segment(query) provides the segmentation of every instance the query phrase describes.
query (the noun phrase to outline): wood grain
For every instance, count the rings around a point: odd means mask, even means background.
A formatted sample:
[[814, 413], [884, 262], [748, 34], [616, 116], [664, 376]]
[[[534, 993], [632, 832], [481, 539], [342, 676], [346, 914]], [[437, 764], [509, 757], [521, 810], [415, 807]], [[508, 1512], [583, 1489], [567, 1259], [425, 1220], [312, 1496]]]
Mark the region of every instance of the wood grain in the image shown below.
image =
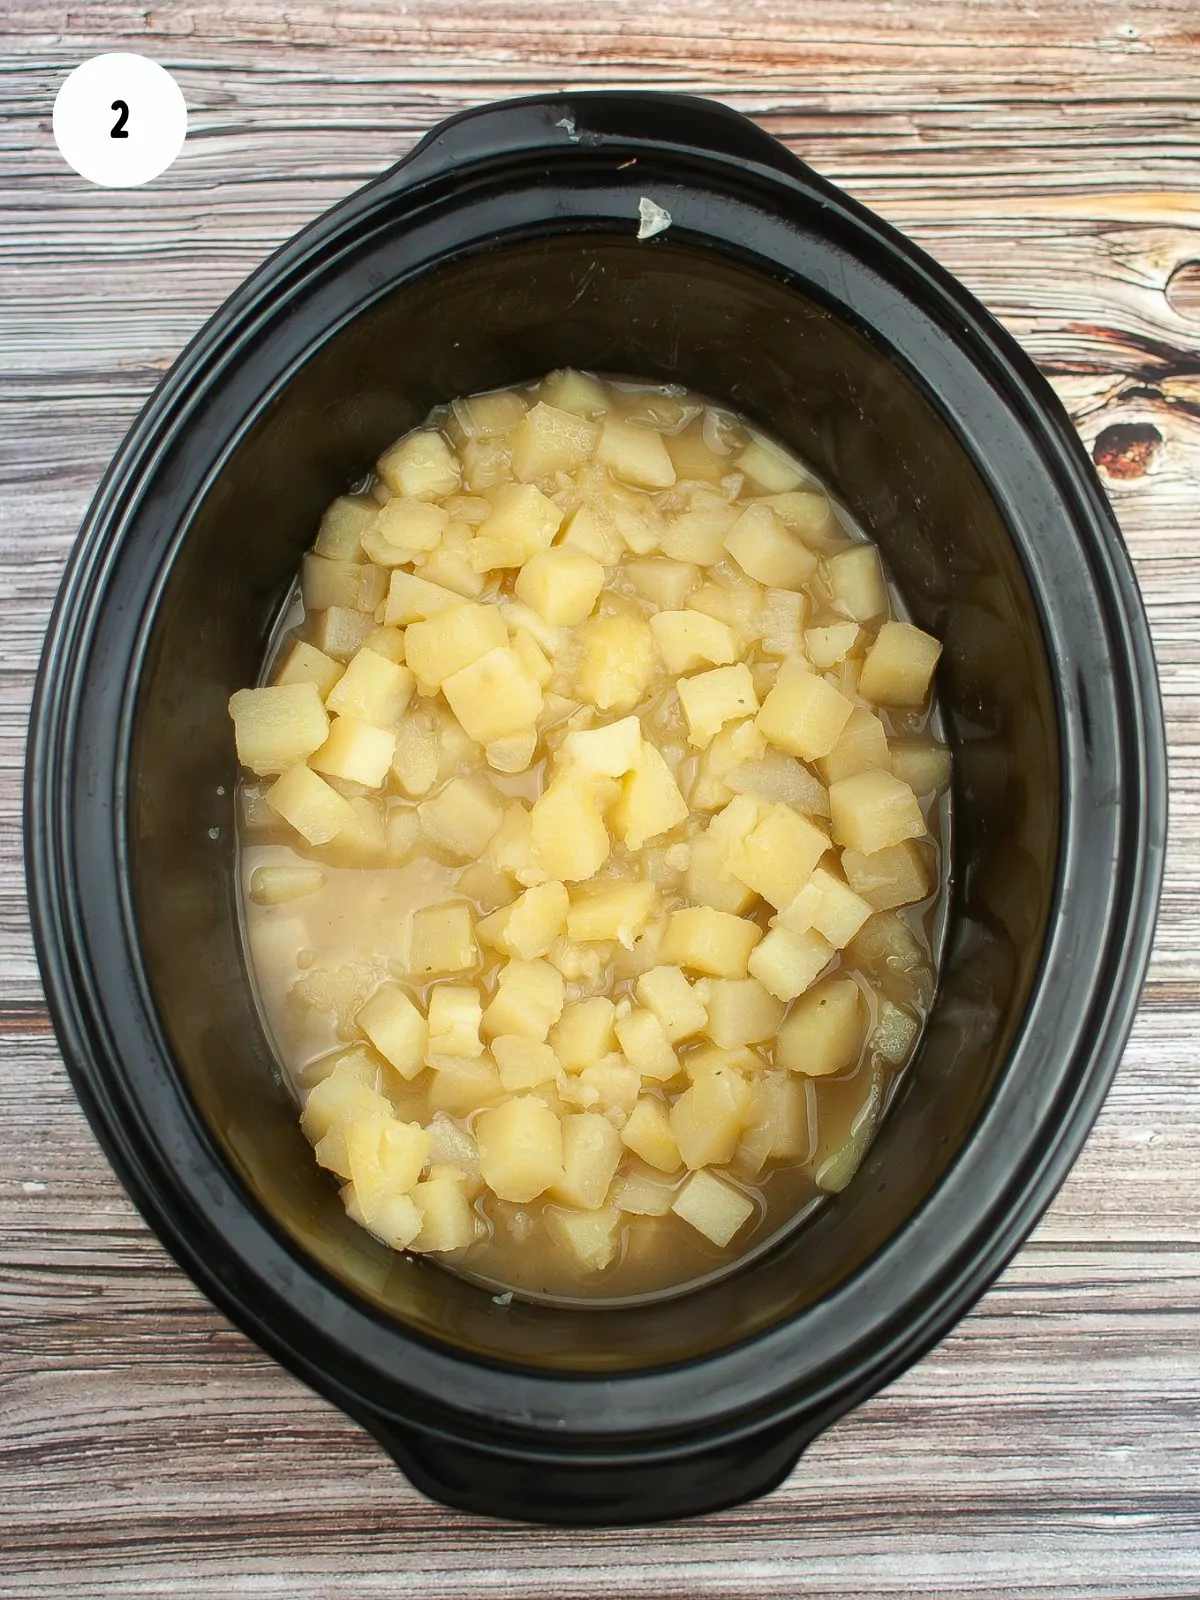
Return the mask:
[[[0, 1142], [0, 1595], [46, 1598], [160, 1594], [461, 1597], [676, 1596], [1194, 1596], [1200, 1592], [1200, 578], [1195, 532], [1200, 474], [1200, 19], [1193, 0], [1059, 0], [1024, 8], [994, 0], [844, 0], [818, 7], [791, 0], [615, 0], [595, 9], [537, 0], [319, 0], [72, 4], [7, 0], [0, 12]], [[1049, 373], [1103, 472], [1139, 571], [1159, 655], [1175, 785], [1168, 883], [1151, 978], [1123, 1069], [1083, 1157], [1037, 1234], [991, 1293], [932, 1356], [816, 1444], [786, 1486], [764, 1503], [651, 1535], [538, 1532], [476, 1522], [432, 1507], [406, 1485], [369, 1439], [233, 1332], [167, 1259], [121, 1193], [76, 1108], [44, 1016], [27, 927], [20, 862], [19, 774], [32, 673], [56, 581], [82, 511], [114, 447], [161, 372], [213, 308], [269, 250], [456, 108], [537, 87], [658, 86], [715, 95], [755, 116], [816, 166], [919, 240], [985, 300]], [[192, 112], [187, 147], [168, 175], [138, 192], [98, 192], [68, 172], [51, 142], [50, 108], [61, 77], [87, 55], [123, 47], [155, 56], [178, 76]]]

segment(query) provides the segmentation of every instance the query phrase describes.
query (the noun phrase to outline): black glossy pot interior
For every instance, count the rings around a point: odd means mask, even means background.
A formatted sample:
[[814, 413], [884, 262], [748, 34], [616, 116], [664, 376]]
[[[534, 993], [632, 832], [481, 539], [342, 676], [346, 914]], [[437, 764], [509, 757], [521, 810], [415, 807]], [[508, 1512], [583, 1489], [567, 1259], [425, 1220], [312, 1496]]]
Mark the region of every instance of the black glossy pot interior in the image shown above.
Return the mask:
[[[945, 418], [879, 344], [801, 292], [726, 254], [659, 239], [651, 253], [628, 236], [589, 232], [511, 243], [447, 263], [385, 295], [326, 339], [245, 432], [205, 492], [160, 594], [137, 698], [131, 803], [132, 892], [151, 986], [188, 1090], [249, 1194], [330, 1276], [418, 1333], [501, 1360], [567, 1370], [642, 1369], [719, 1349], [795, 1315], [857, 1269], [917, 1210], [962, 1147], [997, 1076], [1034, 984], [1056, 874], [1060, 775], [1058, 727], [1042, 629], [1005, 520]], [[938, 998], [916, 1061], [866, 1161], [847, 1191], [773, 1249], [722, 1282], [642, 1308], [584, 1311], [517, 1305], [499, 1319], [486, 1293], [433, 1264], [394, 1256], [345, 1219], [333, 1180], [314, 1164], [250, 997], [236, 909], [232, 798], [236, 776], [226, 698], [258, 673], [268, 630], [326, 503], [367, 470], [382, 448], [440, 400], [537, 375], [560, 364], [684, 383], [734, 406], [781, 436], [809, 459], [878, 540], [916, 620], [947, 642], [938, 684], [956, 764], [952, 915]]]

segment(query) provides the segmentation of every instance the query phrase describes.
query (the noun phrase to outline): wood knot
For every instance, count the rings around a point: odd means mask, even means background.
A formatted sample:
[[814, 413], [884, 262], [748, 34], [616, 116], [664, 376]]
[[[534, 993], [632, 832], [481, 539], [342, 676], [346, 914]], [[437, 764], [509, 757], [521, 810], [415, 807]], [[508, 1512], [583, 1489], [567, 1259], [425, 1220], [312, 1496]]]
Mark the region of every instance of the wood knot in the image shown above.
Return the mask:
[[1161, 433], [1155, 425], [1148, 423], [1115, 423], [1104, 428], [1097, 437], [1092, 452], [1094, 462], [1112, 478], [1122, 480], [1132, 480], [1145, 475], [1163, 442]]
[[1200, 262], [1189, 261], [1183, 263], [1173, 271], [1165, 287], [1166, 300], [1177, 315], [1200, 321]]

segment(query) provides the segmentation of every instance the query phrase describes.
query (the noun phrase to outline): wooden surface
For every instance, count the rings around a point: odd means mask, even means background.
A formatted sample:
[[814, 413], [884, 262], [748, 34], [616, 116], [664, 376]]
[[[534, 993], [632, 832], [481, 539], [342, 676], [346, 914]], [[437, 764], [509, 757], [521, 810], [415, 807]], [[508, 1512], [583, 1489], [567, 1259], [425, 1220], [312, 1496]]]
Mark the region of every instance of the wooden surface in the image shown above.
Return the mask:
[[[153, 0], [5, 0], [0, 7], [0, 1123], [0, 1595], [21, 1597], [114, 1595], [507, 1597], [662, 1596], [1195, 1596], [1200, 1593], [1200, 725], [1200, 558], [1200, 14], [1194, 0], [1131, 3], [896, 0], [609, 0], [597, 8], [551, 0]], [[364, 1434], [274, 1366], [209, 1307], [165, 1256], [122, 1195], [75, 1105], [44, 1017], [26, 922], [19, 855], [19, 774], [29, 688], [48, 607], [78, 520], [116, 443], [161, 372], [230, 288], [292, 230], [395, 158], [427, 126], [458, 107], [532, 87], [654, 85], [717, 95], [752, 115], [930, 249], [1006, 322], [1050, 375], [1101, 463], [1138, 568], [1159, 651], [1174, 767], [1173, 843], [1157, 955], [1126, 1062], [1086, 1152], [1050, 1214], [1004, 1278], [936, 1353], [816, 1444], [785, 1488], [766, 1501], [690, 1526], [624, 1534], [530, 1532], [453, 1516], [421, 1500]], [[66, 169], [50, 140], [50, 104], [67, 69], [108, 49], [138, 49], [172, 68], [192, 109], [188, 145], [167, 176], [130, 194], [96, 191]]]

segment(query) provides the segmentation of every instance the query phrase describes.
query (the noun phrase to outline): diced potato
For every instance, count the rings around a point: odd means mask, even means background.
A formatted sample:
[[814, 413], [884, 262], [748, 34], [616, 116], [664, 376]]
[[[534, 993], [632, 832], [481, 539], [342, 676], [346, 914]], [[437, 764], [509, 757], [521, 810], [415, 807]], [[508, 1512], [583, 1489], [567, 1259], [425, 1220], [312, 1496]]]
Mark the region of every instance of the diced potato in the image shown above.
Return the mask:
[[357, 609], [360, 579], [363, 568], [361, 564], [353, 561], [328, 559], [319, 555], [309, 554], [304, 557], [301, 566], [301, 589], [304, 606], [307, 612], [324, 611], [332, 607], [342, 607], [352, 610]]
[[675, 471], [661, 434], [655, 429], [642, 427], [622, 421], [610, 414], [604, 418], [595, 458], [618, 478], [636, 487], [647, 489], [663, 489], [675, 483]]
[[762, 930], [753, 922], [704, 906], [686, 908], [671, 914], [660, 951], [663, 962], [689, 968], [711, 976], [736, 978], [746, 976], [748, 959], [762, 936]]
[[615, 567], [621, 560], [627, 548], [606, 508], [598, 501], [585, 501], [578, 506], [564, 522], [558, 541], [560, 547], [573, 549], [590, 556], [606, 568]]
[[395, 495], [421, 500], [434, 500], [455, 492], [460, 484], [460, 466], [444, 437], [434, 429], [421, 429], [408, 434], [387, 450], [378, 462], [378, 474]]
[[341, 663], [304, 641], [298, 639], [292, 646], [275, 677], [275, 687], [306, 683], [315, 685], [321, 698], [325, 698], [345, 671]]
[[593, 617], [582, 624], [579, 630], [580, 659], [576, 679], [576, 694], [600, 710], [623, 714], [631, 710], [647, 691], [655, 675], [656, 661], [652, 636], [646, 622], [630, 614]]
[[773, 494], [794, 490], [806, 480], [804, 469], [778, 445], [762, 436], [752, 432], [750, 444], [736, 456], [733, 465], [764, 493]]
[[660, 1099], [644, 1096], [637, 1100], [620, 1131], [622, 1143], [649, 1165], [665, 1173], [675, 1173], [681, 1165], [681, 1157], [672, 1127], [667, 1105]]
[[392, 568], [411, 562], [422, 554], [435, 550], [441, 542], [450, 521], [449, 513], [441, 506], [417, 499], [395, 498], [386, 503], [380, 510], [375, 520], [362, 536], [364, 550], [373, 562], [385, 568]]
[[409, 572], [394, 570], [390, 576], [388, 594], [385, 603], [385, 624], [389, 627], [406, 626], [416, 622], [428, 620], [444, 611], [461, 607], [463, 596], [452, 590], [441, 586]]
[[595, 787], [569, 771], [552, 781], [530, 811], [530, 848], [546, 875], [564, 882], [575, 882], [592, 877], [609, 857], [611, 843]]
[[478, 1233], [475, 1215], [463, 1184], [447, 1177], [432, 1177], [416, 1185], [410, 1195], [420, 1214], [421, 1230], [411, 1241], [409, 1248], [419, 1253], [446, 1253], [464, 1249], [475, 1241]]
[[778, 1062], [792, 1071], [811, 1077], [825, 1076], [848, 1070], [856, 1061], [862, 1046], [866, 1028], [866, 1008], [857, 985], [850, 977], [835, 975], [822, 982], [797, 1001], [779, 1033], [776, 1050]]
[[364, 645], [350, 661], [344, 673], [327, 695], [326, 706], [328, 711], [386, 728], [394, 728], [407, 708], [415, 689], [415, 676], [407, 666], [397, 664]]
[[540, 550], [549, 549], [562, 521], [563, 513], [556, 504], [533, 485], [507, 483], [489, 489], [487, 495], [492, 507], [491, 515], [479, 527], [469, 554], [470, 561], [475, 570], [482, 572], [521, 566]]
[[619, 1210], [630, 1215], [659, 1217], [669, 1214], [675, 1186], [648, 1172], [642, 1171], [620, 1172], [613, 1181], [610, 1191], [610, 1199]]
[[714, 979], [707, 982], [706, 1000], [708, 1016], [705, 1030], [714, 1043], [724, 1048], [753, 1044], [774, 1038], [784, 1014], [784, 1006], [756, 979]]
[[563, 1174], [554, 1186], [553, 1197], [581, 1210], [595, 1210], [604, 1205], [611, 1183], [624, 1153], [619, 1133], [602, 1114], [595, 1112], [568, 1113], [561, 1120]]
[[590, 615], [605, 581], [605, 570], [602, 564], [582, 551], [559, 546], [534, 554], [523, 566], [515, 582], [515, 592], [520, 599], [532, 607], [548, 622], [557, 626], [577, 625]]
[[471, 437], [465, 439], [459, 451], [463, 472], [463, 485], [472, 498], [484, 496], [493, 488], [511, 480], [511, 449], [506, 435], [501, 434], [488, 437]]
[[430, 553], [421, 563], [421, 576], [430, 582], [452, 591], [466, 599], [478, 599], [483, 593], [487, 585], [487, 578], [471, 566], [466, 554], [445, 548], [440, 548]]
[[756, 503], [748, 506], [742, 511], [726, 539], [724, 547], [748, 576], [771, 588], [783, 590], [798, 590], [811, 578], [817, 567], [817, 558], [798, 536], [790, 532], [774, 511], [767, 505]]
[[332, 501], [322, 517], [313, 548], [317, 555], [334, 560], [355, 560], [359, 553], [361, 537], [376, 515], [379, 506], [368, 497], [342, 496]]
[[637, 997], [658, 1019], [668, 1040], [673, 1044], [705, 1029], [708, 1017], [706, 1006], [679, 966], [659, 965], [640, 975], [636, 983]]
[[303, 761], [322, 746], [328, 736], [329, 721], [316, 684], [309, 680], [284, 685], [237, 691], [229, 700], [229, 713], [233, 720], [238, 759], [244, 765], [260, 775], [279, 774]]
[[829, 840], [821, 830], [788, 805], [777, 803], [766, 809], [738, 847], [734, 847], [729, 856], [729, 867], [734, 875], [778, 909], [792, 903], [808, 881], [821, 857], [829, 847]]
[[284, 773], [266, 793], [266, 804], [287, 822], [312, 845], [326, 845], [345, 828], [355, 826], [355, 812], [348, 801], [308, 767], [297, 766]]
[[656, 746], [643, 740], [635, 764], [622, 780], [620, 792], [609, 810], [609, 820], [613, 834], [632, 850], [640, 850], [648, 840], [658, 838], [686, 820], [689, 812], [674, 775]]
[[491, 1038], [504, 1034], [519, 1035], [544, 1042], [551, 1027], [561, 1016], [564, 1004], [565, 988], [562, 975], [546, 961], [512, 959], [500, 972], [496, 993], [484, 1011], [483, 1028], [485, 1036]]
[[396, 985], [385, 985], [378, 990], [357, 1013], [356, 1022], [382, 1056], [406, 1079], [414, 1078], [424, 1068], [429, 1032], [427, 1020], [406, 993]]
[[354, 865], [371, 864], [384, 856], [387, 844], [382, 807], [378, 798], [370, 796], [353, 796], [349, 801], [353, 815], [353, 821], [344, 826], [330, 843], [330, 853]]
[[884, 727], [880, 719], [864, 707], [856, 706], [847, 720], [833, 747], [818, 763], [823, 779], [829, 784], [874, 768], [891, 771], [892, 759]]
[[890, 773], [875, 768], [830, 784], [829, 793], [833, 836], [839, 845], [868, 854], [925, 834], [925, 823], [916, 798], [911, 789]]
[[684, 1183], [672, 1202], [672, 1211], [720, 1248], [728, 1245], [753, 1214], [755, 1208], [749, 1197], [728, 1182], [706, 1171], [695, 1171]]
[[540, 386], [543, 399], [558, 408], [584, 417], [602, 416], [608, 409], [608, 399], [604, 388], [600, 381], [588, 374], [574, 369], [566, 368], [551, 373]]
[[479, 940], [507, 956], [529, 961], [547, 955], [557, 937], [565, 930], [568, 906], [568, 893], [564, 883], [550, 880], [528, 888], [513, 901], [479, 923], [477, 929]]
[[706, 419], [699, 419], [676, 433], [665, 438], [665, 443], [680, 481], [703, 481], [715, 483], [733, 471], [731, 451], [713, 449], [706, 438]]
[[588, 1109], [601, 1110], [619, 1128], [623, 1126], [636, 1103], [642, 1086], [642, 1079], [636, 1069], [627, 1064], [619, 1054], [611, 1054], [584, 1068], [575, 1076], [562, 1075], [559, 1080], [559, 1095], [565, 1099], [574, 1095], [574, 1102]]
[[[310, 1091], [305, 1101], [301, 1122], [302, 1129], [307, 1139], [316, 1146], [335, 1127], [348, 1125], [351, 1120], [361, 1115], [387, 1114], [391, 1110], [389, 1104], [374, 1082], [364, 1082], [366, 1058], [360, 1052], [351, 1052], [340, 1057], [329, 1074]], [[371, 1066], [371, 1079], [378, 1079], [378, 1067]]]
[[451, 405], [455, 420], [464, 435], [471, 437], [488, 437], [508, 432], [520, 422], [526, 411], [526, 402], [522, 396], [511, 391], [500, 391], [455, 400]]
[[356, 1117], [347, 1127], [345, 1139], [350, 1179], [353, 1184], [357, 1201], [367, 1225], [371, 1226], [388, 1199], [411, 1190], [418, 1181], [428, 1156], [429, 1136], [420, 1124], [400, 1122], [392, 1115], [376, 1114]]
[[709, 1165], [725, 1163], [731, 1159], [754, 1110], [753, 1090], [741, 1073], [729, 1066], [716, 1066], [697, 1075], [690, 1086], [673, 1104], [670, 1111], [670, 1124], [684, 1164], [692, 1170]]
[[569, 472], [591, 459], [596, 449], [600, 431], [598, 425], [583, 419], [574, 413], [542, 401], [533, 406], [514, 429], [511, 438], [513, 474], [524, 484], [549, 477], [559, 472]]
[[388, 775], [397, 746], [397, 734], [390, 729], [378, 727], [354, 717], [342, 715], [333, 718], [326, 741], [310, 758], [311, 766], [317, 771], [333, 777], [361, 784], [369, 788], [379, 788]]
[[622, 1052], [631, 1065], [645, 1078], [666, 1082], [676, 1077], [679, 1071], [678, 1059], [659, 1018], [650, 1010], [636, 1007], [624, 1016], [617, 1015], [615, 1030]]
[[766, 697], [756, 719], [757, 728], [771, 744], [806, 762], [829, 754], [854, 709], [853, 704], [823, 679], [797, 661], [785, 661], [780, 668], [774, 685]]
[[332, 606], [324, 611], [309, 614], [315, 646], [330, 657], [346, 663], [363, 644], [374, 626], [373, 618], [359, 610], [340, 606]]
[[823, 671], [843, 660], [855, 647], [861, 635], [861, 630], [857, 622], [846, 622], [807, 629], [805, 636], [806, 653], [818, 671]]
[[689, 508], [668, 520], [662, 532], [661, 547], [665, 555], [674, 560], [700, 566], [708, 566], [720, 560], [725, 552], [725, 541], [739, 514], [720, 494], [693, 495]]
[[396, 730], [396, 748], [392, 760], [392, 771], [402, 791], [411, 798], [418, 798], [428, 793], [437, 780], [439, 767], [439, 749], [436, 727], [428, 714], [422, 712], [403, 717]]
[[777, 920], [779, 925], [798, 935], [803, 935], [814, 929], [835, 949], [842, 949], [854, 938], [871, 914], [873, 907], [851, 887], [823, 868], [817, 867], [808, 883], [791, 903], [782, 910]]
[[379, 609], [385, 601], [388, 587], [389, 573], [382, 567], [370, 562], [361, 568], [356, 609], [374, 619]]
[[725, 913], [739, 914], [749, 909], [755, 902], [755, 892], [730, 873], [726, 849], [718, 840], [702, 835], [692, 842], [690, 860], [685, 876], [684, 888], [687, 898], [694, 903]]
[[726, 723], [752, 716], [759, 710], [758, 698], [750, 671], [744, 662], [680, 679], [678, 686], [679, 697], [688, 725], [690, 743], [699, 748], [705, 748]]
[[572, 894], [566, 918], [567, 937], [575, 941], [618, 940], [629, 948], [635, 934], [650, 915], [657, 898], [655, 886], [652, 882], [618, 881], [589, 883]]
[[829, 814], [827, 791], [822, 783], [804, 766], [793, 757], [775, 749], [766, 749], [760, 758], [740, 762], [725, 773], [723, 780], [733, 794], [750, 796], [761, 800], [786, 803], [809, 815], [827, 818]]
[[455, 778], [434, 799], [423, 802], [417, 808], [422, 830], [431, 845], [463, 860], [471, 860], [480, 856], [499, 827], [504, 814], [498, 798], [484, 785], [471, 779]]
[[951, 754], [945, 746], [921, 740], [910, 741], [895, 741], [891, 743], [892, 772], [919, 796], [939, 793], [949, 786], [951, 774]]
[[390, 1248], [399, 1251], [407, 1250], [420, 1233], [422, 1225], [421, 1214], [411, 1194], [391, 1195], [385, 1200], [373, 1221], [369, 1225], [358, 1203], [353, 1184], [347, 1183], [340, 1192], [347, 1213], [353, 1221], [366, 1228]]
[[486, 854], [487, 863], [526, 887], [546, 881], [549, 875], [541, 866], [532, 850], [532, 820], [530, 810], [520, 801], [514, 801], [507, 808], [500, 826], [489, 845]]
[[442, 687], [447, 679], [470, 665], [489, 652], [508, 645], [508, 633], [502, 612], [494, 605], [460, 604], [455, 608], [446, 609], [427, 621], [414, 623], [408, 627], [405, 636], [406, 661], [421, 682], [433, 688]]
[[557, 1206], [548, 1206], [543, 1214], [547, 1232], [558, 1248], [571, 1256], [579, 1267], [588, 1272], [600, 1272], [612, 1264], [620, 1248], [620, 1212], [613, 1207], [588, 1211], [576, 1211]]
[[416, 811], [401, 802], [389, 803], [384, 819], [385, 851], [390, 861], [398, 865], [408, 859], [416, 847], [421, 836], [420, 824]]
[[827, 496], [820, 490], [806, 488], [767, 495], [764, 502], [811, 548], [820, 552], [831, 553], [846, 546], [846, 535]]
[[766, 655], [803, 658], [805, 654], [804, 627], [808, 614], [808, 599], [806, 594], [772, 587], [764, 592], [759, 626], [761, 648]]
[[880, 704], [903, 706], [924, 705], [942, 646], [936, 638], [905, 622], [886, 621], [866, 654], [860, 681], [860, 691], [865, 698]]
[[497, 1198], [522, 1204], [530, 1202], [563, 1179], [563, 1147], [560, 1121], [544, 1100], [535, 1095], [521, 1095], [500, 1106], [481, 1111], [475, 1125], [482, 1176]]
[[625, 575], [636, 589], [662, 611], [677, 611], [683, 608], [687, 596], [699, 583], [699, 569], [694, 563], [662, 557], [649, 557], [627, 561], [624, 569]]
[[614, 1047], [615, 1004], [606, 996], [594, 996], [566, 1004], [561, 1016], [550, 1032], [550, 1042], [561, 1065], [567, 1072], [578, 1072], [601, 1061]]
[[408, 959], [408, 971], [418, 977], [464, 971], [474, 966], [478, 957], [470, 907], [460, 901], [421, 908], [413, 912]]
[[478, 991], [473, 986], [440, 984], [432, 989], [429, 997], [427, 1017], [429, 1030], [428, 1054], [476, 1059], [484, 1053], [480, 1035], [482, 1004]]
[[800, 936], [779, 925], [770, 929], [748, 959], [749, 970], [778, 999], [787, 1002], [801, 994], [811, 985], [835, 954], [833, 947], [818, 933], [812, 930]]
[[433, 1057], [429, 1062], [432, 1072], [432, 1080], [428, 1093], [428, 1103], [432, 1111], [462, 1117], [470, 1116], [480, 1107], [497, 1103], [506, 1095], [495, 1063], [488, 1054], [478, 1058], [461, 1058], [449, 1056]]
[[536, 729], [531, 728], [490, 742], [485, 749], [485, 758], [489, 767], [496, 771], [511, 775], [526, 771], [532, 763], [536, 752], [538, 739]]
[[739, 1144], [734, 1160], [736, 1167], [749, 1176], [758, 1174], [768, 1160], [802, 1161], [807, 1158], [811, 1145], [808, 1100], [805, 1082], [796, 1075], [773, 1070], [757, 1074], [754, 1083], [754, 1115]]
[[738, 638], [748, 643], [761, 632], [762, 623], [763, 589], [746, 579], [744, 586], [729, 587], [713, 582], [703, 583], [689, 598], [689, 608], [713, 617], [729, 626]]
[[910, 839], [866, 855], [854, 850], [843, 850], [842, 867], [853, 890], [865, 902], [866, 915], [871, 909], [884, 910], [926, 899], [931, 890], [931, 879], [919, 849]]
[[835, 607], [857, 622], [865, 622], [887, 612], [888, 607], [887, 591], [878, 552], [871, 544], [857, 544], [850, 548], [830, 557], [828, 563], [829, 583]]
[[260, 866], [254, 869], [250, 877], [249, 890], [251, 899], [262, 905], [280, 904], [305, 897], [320, 890], [326, 882], [325, 874], [318, 866], [297, 864]]
[[736, 661], [741, 652], [730, 627], [705, 613], [685, 610], [663, 611], [650, 618], [650, 627], [654, 642], [665, 667], [673, 674], [682, 674], [703, 666], [728, 664]]
[[574, 730], [567, 734], [560, 749], [560, 762], [574, 766], [581, 775], [618, 778], [633, 770], [640, 758], [643, 744], [640, 721], [634, 716], [628, 716], [617, 721], [594, 728]]
[[491, 1048], [505, 1089], [512, 1092], [534, 1089], [556, 1080], [560, 1069], [558, 1058], [549, 1044], [521, 1035], [500, 1035], [492, 1040]]
[[466, 1176], [468, 1192], [478, 1192], [482, 1185], [477, 1144], [472, 1135], [458, 1125], [448, 1115], [438, 1112], [431, 1118], [427, 1130], [430, 1140], [428, 1159], [431, 1167], [452, 1166]]
[[542, 688], [526, 669], [519, 654], [511, 648], [494, 648], [444, 681], [441, 688], [455, 715], [471, 738], [485, 745], [535, 725], [543, 703]]

